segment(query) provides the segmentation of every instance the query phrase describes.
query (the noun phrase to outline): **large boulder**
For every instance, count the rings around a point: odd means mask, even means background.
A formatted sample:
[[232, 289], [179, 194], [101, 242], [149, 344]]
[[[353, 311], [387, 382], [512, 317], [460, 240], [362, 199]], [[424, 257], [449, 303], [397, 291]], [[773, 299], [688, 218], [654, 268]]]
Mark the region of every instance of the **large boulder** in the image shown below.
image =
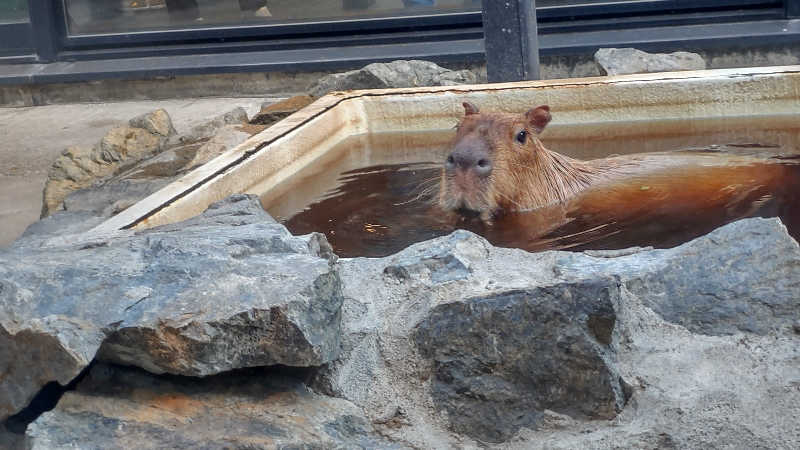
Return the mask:
[[[444, 430], [482, 442], [515, 442], [524, 448], [616, 448], [656, 442], [678, 446], [704, 446], [719, 442], [791, 447], [798, 427], [790, 419], [800, 413], [800, 393], [790, 388], [800, 377], [795, 361], [800, 353], [793, 327], [800, 309], [800, 250], [778, 219], [749, 219], [726, 226], [674, 249], [614, 251], [529, 253], [492, 247], [483, 239], [464, 231], [415, 245], [395, 255], [377, 259], [356, 258], [339, 261], [343, 287], [343, 356], [324, 367], [315, 380], [317, 388], [361, 405], [386, 435], [423, 448], [446, 446], [454, 438]], [[754, 409], [769, 418], [753, 422]]]
[[318, 366], [338, 357], [341, 295], [335, 259], [322, 235], [293, 236], [264, 212], [255, 197], [236, 196], [209, 208], [207, 215], [182, 223], [135, 234], [128, 232], [113, 237], [57, 236], [33, 233], [0, 254], [0, 374], [0, 421], [23, 408], [43, 385], [54, 381], [65, 385], [95, 358], [141, 367], [152, 372], [199, 376], [214, 374], [239, 368], [280, 364], [290, 366]]
[[778, 219], [757, 221], [737, 221], [718, 231], [671, 250], [642, 252], [631, 258], [609, 259], [608, 270], [618, 273], [629, 292], [642, 299], [643, 303], [665, 320], [682, 326], [694, 333], [710, 335], [729, 335], [745, 332], [763, 335], [790, 327], [800, 316], [800, 259], [797, 242], [784, 231]]
[[387, 63], [374, 63], [357, 70], [328, 75], [321, 78], [309, 87], [308, 92], [313, 97], [320, 97], [332, 91], [336, 91], [360, 89], [377, 89], [411, 87], [469, 84], [477, 83], [477, 76], [469, 70], [452, 71], [429, 61], [415, 60], [398, 60]]
[[660, 53], [654, 54], [631, 48], [601, 48], [594, 55], [595, 62], [601, 67], [601, 72], [610, 75], [620, 75], [640, 73], [693, 70], [701, 70], [706, 69], [706, 62], [699, 54], [681, 51], [667, 54]]
[[[56, 407], [29, 425], [26, 444], [35, 448], [281, 447], [473, 448], [498, 443], [504, 448], [796, 448], [798, 443], [800, 337], [795, 330], [800, 316], [800, 250], [778, 219], [750, 219], [734, 223], [673, 249], [534, 253], [496, 247], [466, 230], [418, 244], [385, 258], [337, 259], [321, 235], [294, 237], [264, 213], [255, 197], [238, 196], [212, 206], [201, 217], [139, 233], [120, 232], [115, 239], [80, 234], [92, 217], [66, 212], [48, 218], [0, 256], [0, 342], [0, 418], [21, 409], [41, 386], [72, 381]], [[96, 362], [80, 382], [91, 359], [137, 366], [155, 374]], [[29, 407], [7, 424], [13, 432], [33, 414]], [[0, 443], [20, 444], [20, 437], [0, 431]]]
[[435, 405], [447, 412], [453, 431], [489, 442], [501, 442], [511, 437], [523, 426], [536, 426], [542, 419], [546, 410], [559, 411], [583, 419], [612, 419], [623, 407], [626, 400], [623, 383], [613, 363], [614, 356], [609, 347], [616, 318], [611, 301], [619, 301], [619, 288], [613, 280], [599, 280], [493, 293], [437, 306], [418, 327], [413, 337], [423, 358], [434, 361], [431, 394]]
[[427, 439], [444, 439], [434, 425], [485, 442], [504, 442], [524, 427], [536, 427], [551, 410], [584, 419], [612, 419], [626, 403], [626, 385], [618, 372], [613, 342], [616, 317], [614, 305], [620, 301], [619, 282], [612, 276], [584, 275], [571, 281], [554, 274], [553, 267], [560, 253], [550, 252], [536, 255], [521, 251], [495, 248], [474, 234], [458, 230], [449, 236], [411, 246], [398, 254], [380, 259], [341, 260], [341, 274], [344, 285], [344, 355], [321, 371], [316, 385], [328, 393], [346, 398], [363, 407], [379, 422], [398, 421], [418, 429], [419, 433], [402, 433], [413, 445], [426, 446]]

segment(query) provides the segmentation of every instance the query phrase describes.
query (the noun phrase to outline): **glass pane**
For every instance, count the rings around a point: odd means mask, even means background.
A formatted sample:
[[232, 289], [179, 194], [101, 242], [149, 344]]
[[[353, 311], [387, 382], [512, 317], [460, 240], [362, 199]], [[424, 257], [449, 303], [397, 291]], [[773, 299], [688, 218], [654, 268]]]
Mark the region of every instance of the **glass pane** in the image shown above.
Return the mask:
[[0, 0], [0, 23], [25, 22], [29, 21], [28, 14], [28, 0]]
[[[536, 0], [536, 7], [566, 6], [570, 6], [589, 5], [603, 3], [610, 3], [610, 0]], [[614, 0], [613, 3], [623, 3], [640, 2], [643, 0]]]
[[254, 24], [273, 24], [311, 21], [385, 17], [396, 17], [445, 13], [480, 11], [481, 0], [64, 0], [70, 34], [115, 33], [175, 28], [204, 27], [217, 25]]

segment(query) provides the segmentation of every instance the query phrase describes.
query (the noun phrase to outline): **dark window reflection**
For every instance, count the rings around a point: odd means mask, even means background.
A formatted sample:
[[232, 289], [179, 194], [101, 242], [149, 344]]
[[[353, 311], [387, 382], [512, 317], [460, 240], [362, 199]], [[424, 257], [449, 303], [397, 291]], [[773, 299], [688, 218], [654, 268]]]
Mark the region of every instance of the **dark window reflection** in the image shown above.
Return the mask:
[[0, 23], [11, 23], [15, 22], [28, 21], [28, 0], [0, 0]]
[[64, 0], [70, 34], [113, 33], [171, 28], [204, 27], [212, 25], [264, 24], [374, 17], [412, 16], [426, 14], [480, 11], [481, 0], [178, 0]]

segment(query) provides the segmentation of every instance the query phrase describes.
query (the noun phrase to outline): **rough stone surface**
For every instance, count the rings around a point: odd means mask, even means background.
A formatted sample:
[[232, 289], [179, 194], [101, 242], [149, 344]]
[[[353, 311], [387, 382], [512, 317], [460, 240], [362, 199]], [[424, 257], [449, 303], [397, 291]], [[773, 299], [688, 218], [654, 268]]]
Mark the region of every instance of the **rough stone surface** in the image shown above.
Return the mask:
[[130, 125], [123, 125], [112, 128], [93, 148], [81, 147], [68, 147], [53, 164], [48, 174], [48, 179], [43, 192], [42, 218], [62, 208], [64, 199], [73, 191], [91, 186], [94, 183], [129, 168], [138, 161], [152, 156], [163, 148], [175, 131], [165, 110], [160, 109], [130, 120]]
[[247, 140], [251, 135], [248, 133], [240, 130], [240, 126], [236, 125], [225, 125], [219, 129], [214, 136], [200, 146], [191, 161], [186, 164], [185, 169], [191, 169], [205, 163]]
[[[800, 310], [800, 251], [778, 219], [749, 219], [720, 228], [706, 236], [672, 249], [581, 253], [547, 252], [535, 254], [493, 247], [475, 235], [463, 231], [413, 246], [395, 255], [379, 259], [341, 259], [343, 287], [343, 354], [315, 378], [317, 388], [360, 405], [387, 436], [426, 449], [490, 441], [504, 441], [503, 448], [612, 448], [715, 447], [741, 444], [742, 448], [792, 448], [798, 444], [800, 349], [792, 325]], [[759, 265], [776, 273], [759, 282], [760, 268], [750, 276], [740, 271]], [[684, 294], [703, 300], [697, 311], [685, 308]], [[711, 288], [727, 294], [715, 299], [701, 294]], [[620, 414], [612, 418], [626, 396], [631, 398]], [[670, 292], [663, 285], [680, 280]]]
[[520, 290], [504, 291], [437, 306], [417, 328], [414, 339], [423, 357], [434, 361], [434, 375], [431, 390], [434, 403], [446, 411], [454, 431], [488, 442], [501, 442], [510, 438], [523, 426], [531, 427], [540, 422], [545, 410], [554, 410], [584, 419], [611, 419], [623, 408], [626, 398], [609, 347], [616, 318], [611, 301], [619, 302], [620, 290], [612, 279]]
[[103, 184], [99, 186], [75, 191], [67, 196], [64, 200], [64, 211], [88, 211], [97, 216], [108, 218], [122, 211], [173, 181], [175, 177], [169, 178], [159, 178], [143, 180], [121, 180]]
[[597, 51], [594, 56], [595, 61], [607, 75], [619, 75], [641, 73], [706, 69], [706, 62], [700, 54], [680, 51], [667, 54], [653, 54], [632, 48], [602, 48]]
[[96, 364], [75, 391], [67, 392], [53, 411], [46, 413], [28, 428], [27, 442], [31, 449], [73, 448], [90, 449], [238, 448], [402, 448], [378, 435], [359, 409], [345, 400], [322, 396], [309, 391], [298, 378], [272, 370], [256, 369], [200, 379], [177, 377], [157, 377], [137, 369]]
[[716, 233], [696, 240], [675, 250], [640, 253], [638, 258], [618, 269], [629, 292], [643, 299], [644, 304], [668, 321], [682, 326], [695, 333], [714, 335], [723, 335], [744, 332], [763, 334], [788, 327], [800, 316], [800, 260], [797, 243], [787, 234], [775, 233], [768, 229], [753, 227], [748, 221], [738, 221], [725, 227], [725, 233]]
[[[113, 177], [106, 177], [99, 180], [87, 179], [92, 185], [69, 193], [63, 201], [63, 209], [70, 211], [90, 211], [96, 215], [104, 217], [113, 216], [174, 181], [190, 170], [212, 159], [249, 138], [252, 134], [242, 128], [247, 116], [243, 108], [239, 107], [208, 122], [197, 126], [191, 133], [176, 140], [170, 139], [163, 150], [151, 157], [140, 160], [132, 167], [121, 171], [110, 166], [106, 174], [115, 172]], [[174, 133], [163, 110], [159, 110], [164, 114], [153, 113], [140, 116], [131, 120], [131, 124], [137, 124], [155, 134], [167, 133], [171, 138]], [[209, 138], [204, 135], [212, 132], [217, 133]], [[203, 136], [198, 142], [188, 141]], [[233, 126], [224, 124], [233, 121]]]
[[64, 384], [76, 376], [94, 357], [142, 367], [152, 372], [202, 376], [239, 368], [265, 365], [314, 366], [331, 361], [338, 355], [341, 293], [332, 253], [324, 238], [317, 235], [293, 237], [260, 208], [257, 198], [239, 195], [209, 209], [209, 219], [159, 228], [136, 234], [126, 233], [113, 237], [54, 236], [33, 233], [0, 254], [0, 374], [0, 420], [20, 410], [44, 384], [54, 381]]
[[240, 107], [235, 108], [218, 116], [207, 122], [194, 127], [188, 132], [179, 137], [179, 141], [183, 143], [193, 143], [214, 137], [219, 130], [228, 125], [240, 125], [248, 122], [248, 115], [244, 108]]
[[374, 63], [357, 70], [329, 75], [321, 78], [307, 89], [312, 97], [320, 97], [332, 91], [336, 91], [360, 89], [374, 89], [445, 85], [472, 84], [478, 82], [475, 74], [468, 70], [452, 71], [429, 61], [413, 60], [399, 60], [386, 63]]
[[[63, 212], [48, 219], [0, 256], [0, 373], [8, 374], [0, 383], [1, 418], [22, 407], [43, 382], [71, 379], [92, 358], [194, 377], [145, 374], [137, 369], [112, 368], [112, 375], [89, 376], [28, 428], [28, 444], [45, 448], [196, 447], [203, 438], [211, 447], [256, 448], [400, 447], [427, 448], [797, 448], [800, 443], [800, 336], [794, 331], [800, 312], [800, 250], [778, 219], [750, 219], [730, 224], [674, 249], [535, 253], [493, 247], [479, 236], [463, 231], [412, 246], [386, 258], [336, 259], [321, 234], [294, 238], [265, 214], [254, 197], [238, 196], [210, 207], [201, 217], [140, 233], [122, 233], [115, 239], [81, 236], [81, 212]], [[264, 369], [230, 370], [276, 364], [314, 366], [289, 375]], [[67, 235], [57, 235], [60, 220]], [[318, 392], [307, 392], [306, 381]]]
[[172, 182], [186, 172], [185, 166], [191, 161], [202, 144], [198, 143], [172, 146], [150, 158], [141, 161], [133, 167], [110, 178], [95, 182], [92, 186], [69, 193], [63, 202], [63, 209], [69, 211], [88, 211], [97, 216], [110, 217], [120, 212]]
[[129, 121], [129, 125], [133, 127], [145, 129], [152, 134], [164, 137], [169, 137], [177, 133], [168, 114], [164, 109], [158, 109], [158, 110], [135, 117]]
[[26, 449], [25, 443], [25, 439], [24, 435], [10, 432], [6, 428], [1, 422], [0, 425], [0, 448], [10, 450], [21, 450]]

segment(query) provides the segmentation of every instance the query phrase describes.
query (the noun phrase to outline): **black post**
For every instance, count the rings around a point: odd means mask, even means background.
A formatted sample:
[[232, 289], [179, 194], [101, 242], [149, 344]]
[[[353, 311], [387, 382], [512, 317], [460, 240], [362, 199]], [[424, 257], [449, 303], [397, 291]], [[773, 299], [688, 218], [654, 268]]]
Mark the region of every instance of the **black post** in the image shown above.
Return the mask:
[[495, 82], [533, 80], [540, 78], [539, 67], [539, 52], [535, 5], [535, 0], [483, 0], [483, 23], [485, 50], [489, 82]]
[[58, 34], [56, 25], [55, 2], [47, 0], [28, 0], [29, 12], [33, 38], [33, 42], [37, 55], [38, 62], [51, 62], [56, 59], [58, 52]]
[[787, 19], [791, 19], [800, 18], [800, 0], [784, 0], [785, 12]]

